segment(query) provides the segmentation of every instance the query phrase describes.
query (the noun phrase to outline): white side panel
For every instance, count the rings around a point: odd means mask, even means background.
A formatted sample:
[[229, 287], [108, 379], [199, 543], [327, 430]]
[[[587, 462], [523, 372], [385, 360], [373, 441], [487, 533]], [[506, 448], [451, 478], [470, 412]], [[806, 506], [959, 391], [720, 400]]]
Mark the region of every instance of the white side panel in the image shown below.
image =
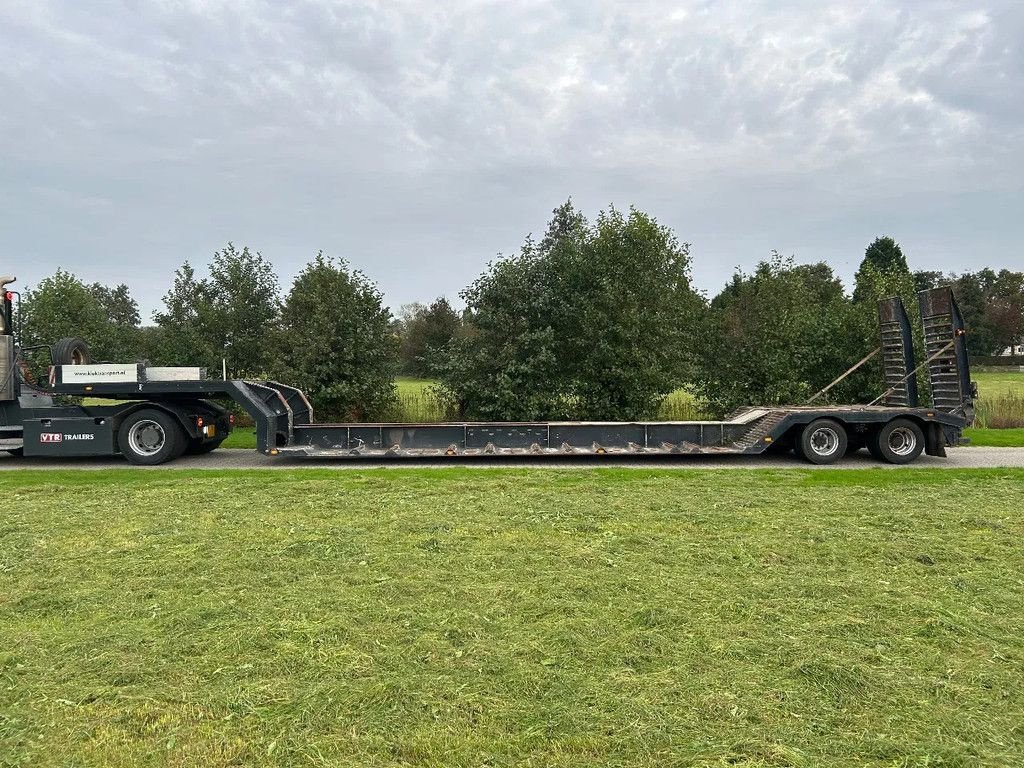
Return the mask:
[[194, 381], [204, 379], [204, 369], [197, 367], [146, 367], [145, 372], [146, 380], [151, 382], [162, 381]]

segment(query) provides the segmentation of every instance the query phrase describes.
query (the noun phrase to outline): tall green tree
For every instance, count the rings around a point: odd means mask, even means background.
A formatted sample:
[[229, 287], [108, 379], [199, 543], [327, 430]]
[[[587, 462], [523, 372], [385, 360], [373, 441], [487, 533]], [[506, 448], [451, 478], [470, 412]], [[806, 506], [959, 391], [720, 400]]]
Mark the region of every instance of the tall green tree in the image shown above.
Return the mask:
[[99, 283], [93, 283], [87, 287], [94, 296], [102, 309], [106, 319], [106, 329], [102, 337], [107, 358], [116, 361], [133, 361], [143, 356], [143, 348], [138, 305], [125, 284], [119, 284], [112, 288]]
[[935, 288], [946, 284], [950, 281], [943, 272], [930, 270], [918, 270], [913, 272], [912, 279], [913, 277], [914, 290], [918, 292]]
[[229, 242], [224, 249], [215, 253], [209, 267], [208, 277], [199, 283], [198, 321], [206, 342], [223, 351], [230, 374], [236, 377], [262, 376], [271, 369], [276, 352], [268, 342], [269, 334], [277, 325], [280, 308], [279, 280], [270, 263], [262, 254], [244, 247], [240, 251]]
[[997, 272], [989, 267], [977, 271], [949, 276], [959, 305], [963, 313], [968, 333], [968, 346], [972, 353], [978, 355], [998, 355], [1007, 348], [1020, 344], [1024, 334], [1024, 273], [1004, 269]]
[[898, 294], [908, 303], [912, 300], [916, 288], [914, 275], [910, 271], [907, 261], [898, 243], [888, 235], [876, 239], [868, 246], [855, 276], [854, 301], [871, 305], [879, 299]]
[[693, 325], [702, 301], [691, 287], [689, 245], [679, 242], [670, 230], [636, 208], [625, 214], [613, 208], [600, 212], [592, 224], [569, 201], [557, 209], [540, 243], [528, 237], [518, 254], [498, 260], [461, 294], [467, 303], [469, 329], [451, 345], [452, 355], [442, 377], [442, 389], [468, 417], [487, 419], [594, 418], [629, 419], [653, 416], [663, 396], [678, 386], [687, 372]]
[[[694, 388], [714, 412], [723, 414], [741, 405], [800, 403], [825, 386], [857, 360], [860, 347], [857, 327], [851, 323], [852, 306], [840, 281], [825, 263], [798, 265], [774, 252], [772, 258], [758, 264], [752, 274], [737, 272], [730, 283], [711, 301], [700, 331]], [[848, 383], [832, 396], [847, 399], [852, 384]]]
[[874, 283], [880, 276], [885, 279], [906, 275], [913, 281], [907, 261], [899, 244], [890, 236], [877, 237], [867, 248], [855, 277], [854, 301], [861, 301], [875, 298]]
[[424, 378], [434, 378], [441, 374], [447, 364], [448, 346], [462, 327], [462, 315], [453, 309], [446, 298], [440, 297], [429, 305], [415, 304], [404, 307], [400, 324], [401, 343], [399, 352], [402, 372], [408, 375]]
[[226, 359], [229, 377], [260, 377], [272, 368], [275, 352], [268, 340], [278, 321], [280, 306], [279, 282], [270, 262], [257, 252], [230, 244], [213, 255], [206, 277], [199, 278], [188, 261], [176, 272], [174, 284], [164, 298], [164, 310], [154, 314], [154, 321], [167, 332], [162, 335], [162, 363], [204, 365], [212, 370], [220, 370], [222, 358]]
[[164, 309], [154, 313], [153, 318], [159, 331], [149, 333], [146, 337], [149, 344], [148, 357], [162, 365], [200, 365], [219, 368], [219, 353], [211, 334], [206, 333], [210, 309], [205, 299], [206, 292], [200, 290], [200, 282], [190, 262], [186, 260], [176, 271], [172, 286], [162, 298]]
[[391, 328], [391, 313], [382, 303], [382, 294], [361, 272], [351, 269], [344, 260], [335, 260], [320, 253], [297, 277], [282, 306], [277, 347], [279, 351], [276, 369], [280, 378], [304, 389], [310, 397], [319, 418], [353, 420], [385, 417], [394, 406], [396, 395], [393, 379], [396, 371], [398, 342]]
[[124, 284], [112, 288], [96, 283], [87, 285], [70, 272], [59, 268], [55, 274], [42, 280], [35, 286], [24, 291], [19, 309], [22, 342], [24, 346], [51, 344], [64, 337], [83, 337], [89, 344], [94, 358], [103, 360], [126, 361], [137, 359], [141, 352], [138, 305]]
[[991, 300], [988, 305], [991, 325], [994, 330], [994, 350], [997, 354], [1008, 348], [1024, 345], [1024, 273], [1004, 269], [999, 271], [994, 282]]

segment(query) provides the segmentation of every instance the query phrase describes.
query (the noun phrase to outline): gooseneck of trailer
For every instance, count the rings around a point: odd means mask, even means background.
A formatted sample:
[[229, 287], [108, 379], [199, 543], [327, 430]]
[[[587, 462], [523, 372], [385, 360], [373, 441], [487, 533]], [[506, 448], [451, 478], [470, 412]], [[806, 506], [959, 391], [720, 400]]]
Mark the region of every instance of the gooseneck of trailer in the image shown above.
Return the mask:
[[[970, 376], [963, 317], [949, 287], [920, 292], [918, 299], [924, 336], [923, 361], [917, 362], [912, 325], [900, 298], [879, 302], [879, 348], [832, 382], [836, 384], [874, 356], [880, 356], [884, 380], [879, 397], [867, 405], [779, 405], [742, 407], [722, 420], [599, 422], [316, 423], [309, 399], [297, 388], [274, 381], [208, 379], [199, 368], [166, 368], [137, 364], [90, 364], [83, 340], [66, 339], [53, 346], [49, 381], [30, 383], [22, 372], [12, 329], [12, 295], [9, 291], [0, 310], [0, 449], [31, 456], [120, 455], [137, 464], [158, 464], [186, 453], [205, 453], [218, 447], [233, 426], [225, 401], [233, 401], [250, 416], [255, 426], [257, 450], [269, 456], [332, 458], [476, 457], [655, 456], [714, 454], [758, 454], [790, 449], [812, 463], [829, 464], [856, 450], [867, 449], [877, 460], [898, 464], [911, 462], [922, 453], [945, 457], [945, 447], [960, 444], [962, 429], [972, 422], [975, 391]], [[103, 398], [105, 405], [57, 405], [55, 396]], [[918, 377], [928, 380], [931, 406], [922, 405]]]

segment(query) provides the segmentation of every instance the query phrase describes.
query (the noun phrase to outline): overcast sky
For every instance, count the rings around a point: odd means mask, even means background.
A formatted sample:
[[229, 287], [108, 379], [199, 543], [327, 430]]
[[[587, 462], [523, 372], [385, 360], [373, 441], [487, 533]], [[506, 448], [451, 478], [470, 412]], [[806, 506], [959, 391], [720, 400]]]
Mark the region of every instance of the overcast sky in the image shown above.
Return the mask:
[[497, 253], [515, 251], [529, 232], [541, 233], [552, 209], [570, 195], [588, 215], [609, 204], [639, 206], [692, 243], [697, 287], [715, 293], [738, 265], [748, 268], [777, 249], [802, 261], [826, 260], [848, 281], [872, 238], [888, 233], [901, 242], [912, 267], [962, 271], [987, 265], [1024, 269], [1024, 2], [617, 2], [589, 0], [578, 2], [330, 2], [164, 0], [160, 2], [0, 0], [0, 272], [16, 271], [24, 288], [62, 266], [88, 281], [128, 282], [148, 318], [183, 259], [201, 265], [228, 240], [262, 251], [275, 265], [285, 284], [318, 249], [346, 258], [378, 282], [391, 307], [444, 294], [453, 299]]

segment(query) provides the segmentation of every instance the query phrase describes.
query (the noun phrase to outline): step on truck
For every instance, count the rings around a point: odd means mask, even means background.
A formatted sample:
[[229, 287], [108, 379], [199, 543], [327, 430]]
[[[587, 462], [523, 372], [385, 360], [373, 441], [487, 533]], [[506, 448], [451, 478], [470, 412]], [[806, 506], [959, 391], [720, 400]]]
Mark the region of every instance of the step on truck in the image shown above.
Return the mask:
[[[122, 456], [135, 465], [157, 465], [186, 454], [203, 454], [218, 448], [234, 426], [228, 402], [238, 404], [255, 423], [258, 452], [277, 457], [402, 459], [408, 457], [517, 457], [523, 459], [577, 456], [644, 457], [661, 455], [758, 454], [791, 450], [813, 464], [829, 464], [856, 450], [867, 449], [877, 461], [907, 464], [923, 453], [944, 457], [946, 447], [959, 445], [963, 428], [972, 423], [975, 388], [970, 379], [964, 321], [950, 288], [939, 288], [918, 294], [924, 341], [923, 362], [917, 364], [911, 323], [899, 297], [879, 302], [879, 347], [802, 405], [743, 407], [719, 421], [370, 423], [316, 423], [309, 399], [297, 388], [271, 381], [209, 379], [200, 368], [151, 366], [145, 363], [93, 363], [83, 339], [61, 339], [48, 348], [51, 364], [47, 380], [34, 380], [21, 355], [40, 348], [21, 348], [15, 341], [12, 278], [0, 278], [0, 451], [32, 457]], [[879, 396], [866, 405], [814, 404], [847, 375], [879, 355], [884, 378]], [[923, 406], [917, 379], [919, 371], [925, 370], [932, 404]]]

